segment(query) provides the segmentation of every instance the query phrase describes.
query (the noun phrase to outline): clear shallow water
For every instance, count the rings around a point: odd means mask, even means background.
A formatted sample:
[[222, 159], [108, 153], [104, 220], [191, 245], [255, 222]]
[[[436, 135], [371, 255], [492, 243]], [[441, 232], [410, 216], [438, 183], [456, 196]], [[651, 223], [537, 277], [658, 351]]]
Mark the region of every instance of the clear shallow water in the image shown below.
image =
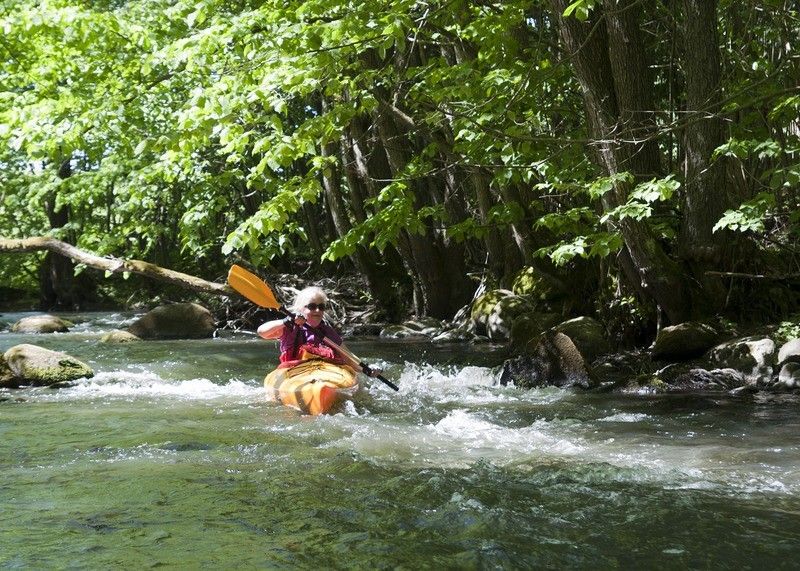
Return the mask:
[[[31, 388], [0, 393], [0, 568], [196, 567], [469, 569], [565, 567], [750, 568], [794, 568], [800, 551], [800, 400], [791, 396], [751, 399], [590, 395], [552, 389], [524, 391], [496, 386], [501, 355], [490, 347], [461, 348], [369, 341], [350, 344], [358, 355], [383, 367], [388, 377], [402, 386], [399, 395], [373, 381], [337, 414], [311, 419], [267, 400], [260, 381], [277, 357], [275, 344], [246, 335], [196, 341], [164, 341], [112, 346], [97, 344], [101, 334], [126, 322], [130, 314], [85, 314], [71, 333], [36, 336], [0, 332], [0, 352], [23, 341], [65, 351], [90, 363], [97, 376], [63, 389]], [[20, 315], [5, 314], [0, 319], [14, 322]]]

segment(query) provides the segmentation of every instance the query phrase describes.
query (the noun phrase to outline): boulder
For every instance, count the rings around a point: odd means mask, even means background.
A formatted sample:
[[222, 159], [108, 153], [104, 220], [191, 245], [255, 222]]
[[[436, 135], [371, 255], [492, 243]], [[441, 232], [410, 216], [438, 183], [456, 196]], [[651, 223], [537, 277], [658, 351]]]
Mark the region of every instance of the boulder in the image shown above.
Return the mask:
[[787, 363], [793, 362], [794, 363], [800, 363], [800, 339], [791, 339], [781, 346], [778, 352], [777, 362], [778, 366], [782, 366]]
[[68, 332], [71, 323], [58, 317], [51, 315], [39, 315], [22, 318], [11, 327], [12, 332], [23, 333], [43, 333]]
[[530, 266], [526, 266], [516, 274], [512, 282], [512, 290], [514, 294], [527, 297], [539, 306], [558, 300], [564, 296], [564, 285], [554, 278], [539, 271], [535, 268]]
[[601, 355], [608, 354], [611, 350], [611, 346], [606, 337], [605, 327], [596, 320], [590, 317], [583, 316], [565, 321], [555, 326], [554, 329], [568, 336], [573, 342], [587, 362], [591, 362]]
[[547, 386], [589, 388], [591, 381], [584, 361], [580, 353], [571, 340], [566, 335], [556, 332], [548, 332], [542, 338], [530, 354], [519, 356], [504, 363], [500, 379], [500, 384], [505, 385], [512, 383], [521, 388], [533, 388]]
[[73, 381], [79, 378], [93, 376], [94, 372], [88, 365], [64, 353], [50, 350], [30, 344], [21, 344], [10, 348], [4, 353], [3, 358], [13, 377], [15, 385], [26, 384], [37, 386], [48, 386]]
[[687, 372], [679, 375], [673, 380], [668, 383], [668, 390], [673, 392], [676, 391], [727, 391], [739, 388], [753, 383], [749, 383], [744, 374], [737, 370], [728, 368], [707, 370], [700, 368], [693, 368]]
[[768, 338], [756, 337], [747, 337], [729, 341], [715, 346], [709, 352], [707, 357], [711, 364], [723, 369], [730, 368], [740, 371], [751, 379], [763, 381], [772, 377], [775, 358], [775, 342]]
[[510, 338], [511, 329], [515, 319], [530, 309], [530, 301], [524, 297], [518, 296], [510, 296], [502, 299], [495, 305], [489, 317], [486, 325], [487, 335], [492, 341], [506, 341]]
[[561, 315], [553, 313], [532, 313], [528, 312], [518, 316], [514, 320], [511, 327], [509, 336], [512, 347], [519, 349], [528, 346], [543, 333], [561, 320]]
[[103, 335], [100, 340], [101, 343], [126, 343], [136, 341], [140, 341], [141, 339], [135, 335], [127, 331], [121, 330], [113, 330]]
[[494, 312], [496, 306], [500, 300], [508, 297], [512, 297], [515, 295], [512, 291], [500, 289], [496, 289], [487, 292], [480, 296], [473, 302], [470, 314], [470, 319], [474, 322], [477, 334], [485, 336], [488, 332], [488, 325], [490, 317]]
[[719, 341], [719, 335], [716, 330], [707, 324], [696, 322], [688, 322], [667, 327], [660, 330], [651, 349], [652, 357], [658, 359], [666, 359], [685, 360], [702, 355]]
[[142, 339], [183, 339], [206, 338], [211, 337], [215, 329], [213, 316], [209, 310], [195, 303], [177, 303], [157, 307], [147, 313], [127, 328], [128, 332]]
[[800, 389], [800, 363], [796, 362], [789, 362], [783, 365], [779, 373], [778, 378], [773, 388], [788, 390]]

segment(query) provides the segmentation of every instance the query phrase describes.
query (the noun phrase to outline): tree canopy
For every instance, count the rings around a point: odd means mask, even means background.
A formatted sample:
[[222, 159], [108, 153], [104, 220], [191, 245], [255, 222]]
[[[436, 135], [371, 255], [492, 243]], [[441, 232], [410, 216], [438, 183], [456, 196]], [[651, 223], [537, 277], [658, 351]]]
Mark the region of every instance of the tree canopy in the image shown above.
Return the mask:
[[[102, 255], [138, 258], [211, 278], [239, 257], [258, 267], [290, 268], [297, 262], [357, 269], [389, 317], [405, 310], [447, 318], [468, 302], [476, 286], [473, 274], [506, 287], [523, 267], [574, 285], [573, 292], [596, 312], [624, 303], [675, 322], [742, 307], [755, 283], [740, 276], [796, 273], [800, 192], [800, 59], [796, 50], [800, 15], [794, 2], [575, 0], [481, 2], [400, 0], [219, 1], [215, 0], [19, 1], [3, 3], [0, 46], [0, 237], [49, 235]], [[46, 260], [6, 256], [0, 270], [2, 283], [22, 287]], [[49, 304], [73, 304], [75, 292], [55, 289]], [[774, 311], [786, 308], [773, 295]]]

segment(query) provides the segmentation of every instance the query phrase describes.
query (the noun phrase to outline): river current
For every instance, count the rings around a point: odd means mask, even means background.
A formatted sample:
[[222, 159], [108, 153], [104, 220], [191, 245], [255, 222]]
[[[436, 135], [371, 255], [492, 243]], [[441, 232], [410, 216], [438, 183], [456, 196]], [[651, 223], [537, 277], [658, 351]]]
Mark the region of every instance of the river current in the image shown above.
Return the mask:
[[[375, 380], [363, 379], [363, 390], [333, 414], [312, 418], [268, 400], [261, 381], [277, 360], [277, 345], [243, 333], [202, 340], [150, 341], [119, 345], [99, 344], [101, 334], [132, 322], [132, 314], [96, 313], [62, 316], [77, 323], [68, 334], [20, 335], [1, 328], [0, 353], [21, 342], [62, 350], [90, 364], [96, 375], [63, 388], [0, 389], [0, 569], [175, 567], [179, 568], [390, 569], [685, 568], [797, 568], [800, 548], [800, 399], [791, 395], [765, 397], [601, 395], [555, 389], [523, 390], [498, 385], [501, 349], [491, 346], [449, 346], [365, 339], [348, 341], [349, 348], [401, 386], [397, 394]], [[28, 314], [3, 314], [7, 325]]]

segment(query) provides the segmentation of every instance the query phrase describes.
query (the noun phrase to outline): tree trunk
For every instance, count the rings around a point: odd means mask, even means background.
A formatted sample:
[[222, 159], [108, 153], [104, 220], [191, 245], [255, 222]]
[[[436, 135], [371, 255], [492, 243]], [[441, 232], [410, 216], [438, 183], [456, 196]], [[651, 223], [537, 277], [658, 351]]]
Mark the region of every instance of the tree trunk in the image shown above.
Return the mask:
[[[367, 281], [367, 285], [375, 298], [380, 301], [380, 305], [387, 318], [392, 321], [398, 318], [403, 304], [399, 298], [399, 292], [381, 271], [363, 246], [357, 246], [355, 251], [350, 258], [356, 268]], [[322, 178], [322, 185], [325, 191], [325, 196], [329, 204], [336, 232], [340, 238], [352, 230], [349, 215], [344, 200], [340, 174], [338, 165], [332, 165], [326, 171]], [[322, 157], [340, 157], [341, 153], [337, 143], [329, 143], [322, 145]]]
[[[69, 258], [55, 255], [49, 251], [45, 256], [39, 269], [40, 295], [40, 308], [45, 311], [56, 308], [72, 310], [78, 308], [84, 299], [78, 292], [75, 286], [75, 265]], [[57, 208], [57, 191], [52, 191], [44, 203], [45, 211], [52, 229], [62, 228], [68, 224], [70, 217], [70, 206], [63, 205]], [[59, 179], [64, 180], [70, 177], [72, 173], [70, 158], [66, 158], [59, 167], [57, 175]], [[75, 241], [68, 238], [69, 242]]]
[[197, 277], [160, 267], [154, 264], [139, 260], [117, 258], [106, 256], [98, 256], [62, 241], [45, 237], [32, 237], [24, 239], [6, 239], [0, 238], [0, 254], [7, 253], [23, 253], [37, 251], [47, 251], [53, 254], [69, 259], [71, 263], [77, 262], [96, 269], [115, 274], [129, 272], [143, 275], [147, 277], [198, 292], [229, 296], [236, 293], [229, 286], [207, 281]]
[[[561, 39], [582, 88], [588, 119], [590, 135], [594, 140], [595, 158], [608, 175], [614, 175], [627, 171], [639, 176], [650, 174], [655, 166], [644, 162], [649, 153], [645, 154], [636, 131], [630, 132], [636, 124], [635, 118], [647, 96], [636, 91], [648, 87], [630, 76], [639, 73], [646, 73], [646, 69], [625, 70], [616, 78], [615, 69], [626, 62], [610, 62], [611, 53], [618, 58], [633, 52], [631, 66], [644, 66], [644, 57], [635, 53], [644, 50], [638, 32], [637, 19], [632, 16], [639, 12], [631, 2], [610, 3], [616, 6], [614, 13], [608, 15], [610, 23], [606, 25], [606, 14], [598, 15], [599, 8], [595, 9], [592, 21], [582, 22], [573, 17], [564, 17], [563, 13], [568, 4], [567, 0], [550, 0], [557, 15]], [[636, 273], [625, 276], [632, 284], [641, 283], [642, 288], [673, 323], [683, 322], [689, 315], [690, 303], [680, 270], [674, 262], [670, 260], [645, 223], [626, 218], [619, 222], [619, 228]], [[610, 210], [626, 201], [630, 185], [619, 182], [602, 198], [604, 210]]]
[[686, 87], [686, 109], [689, 120], [684, 132], [685, 164], [684, 200], [681, 233], [681, 247], [684, 258], [691, 263], [706, 269], [723, 261], [726, 242], [730, 240], [726, 232], [712, 233], [713, 226], [731, 204], [725, 188], [725, 161], [711, 161], [712, 152], [723, 143], [723, 124], [719, 113], [721, 97], [720, 88], [721, 71], [716, 18], [717, 0], [683, 0], [685, 27], [684, 32], [686, 53], [683, 62]]

